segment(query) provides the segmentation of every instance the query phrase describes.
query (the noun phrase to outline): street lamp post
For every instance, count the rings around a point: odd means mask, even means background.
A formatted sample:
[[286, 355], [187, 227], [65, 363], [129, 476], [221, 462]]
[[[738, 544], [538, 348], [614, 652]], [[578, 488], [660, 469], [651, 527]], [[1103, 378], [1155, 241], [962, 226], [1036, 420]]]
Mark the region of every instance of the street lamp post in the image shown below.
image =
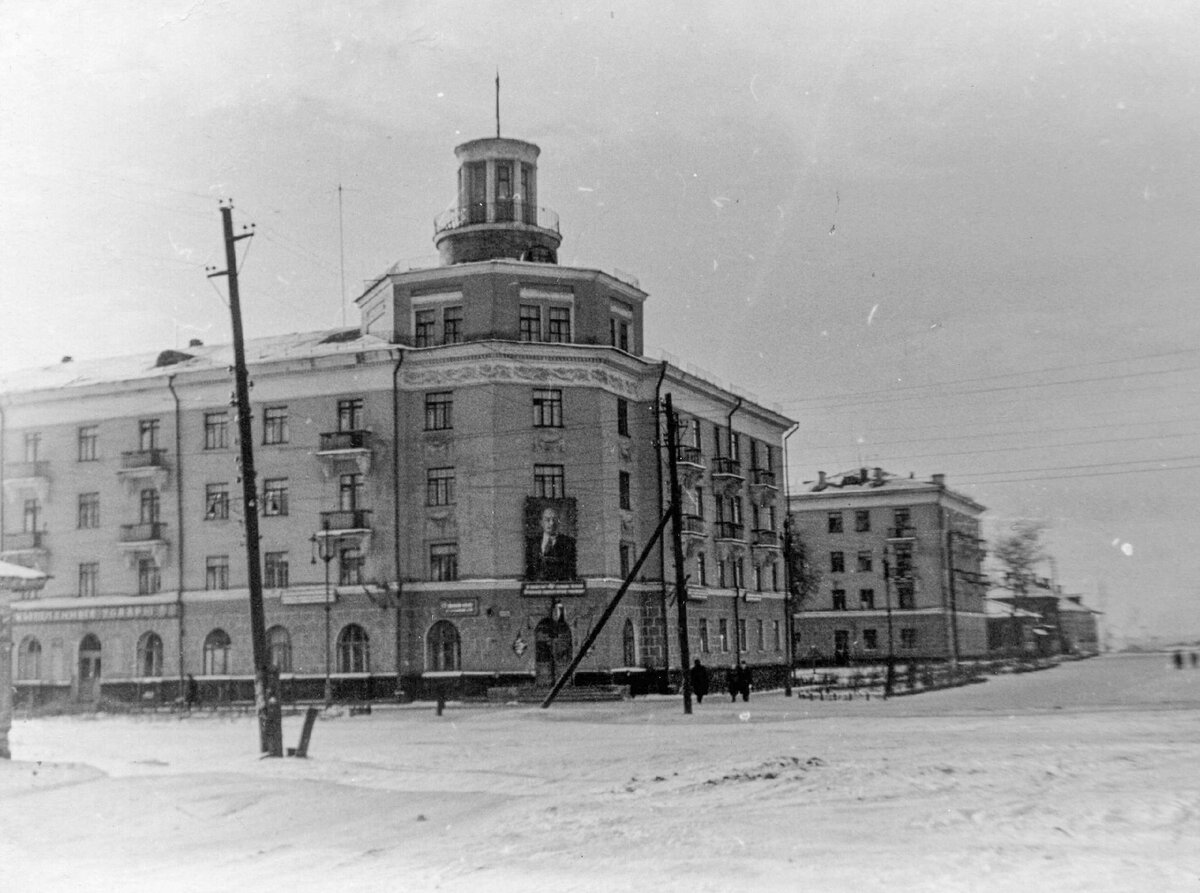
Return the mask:
[[318, 557], [324, 564], [324, 657], [325, 661], [324, 684], [324, 703], [327, 710], [332, 704], [331, 655], [331, 601], [330, 564], [336, 553], [336, 542], [330, 538], [330, 528], [328, 520], [323, 520], [321, 534], [314, 534], [312, 538], [313, 548], [312, 564], [316, 564]]

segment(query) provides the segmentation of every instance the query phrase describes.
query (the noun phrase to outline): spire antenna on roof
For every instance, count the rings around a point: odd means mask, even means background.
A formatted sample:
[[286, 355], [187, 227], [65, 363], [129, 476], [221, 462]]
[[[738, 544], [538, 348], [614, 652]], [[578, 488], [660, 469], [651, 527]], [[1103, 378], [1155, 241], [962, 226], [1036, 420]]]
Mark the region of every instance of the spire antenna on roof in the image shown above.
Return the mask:
[[497, 67], [495, 83], [495, 103], [496, 125], [496, 134], [498, 140], [501, 136], [500, 117], [500, 77], [498, 68]]

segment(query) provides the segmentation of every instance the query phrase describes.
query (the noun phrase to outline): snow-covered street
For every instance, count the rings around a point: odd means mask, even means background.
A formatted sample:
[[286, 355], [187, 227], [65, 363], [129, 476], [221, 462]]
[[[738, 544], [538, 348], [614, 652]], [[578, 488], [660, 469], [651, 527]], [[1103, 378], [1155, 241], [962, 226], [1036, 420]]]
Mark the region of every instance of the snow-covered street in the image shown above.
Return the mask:
[[[16, 720], [11, 764], [0, 765], [0, 855], [8, 889], [37, 890], [505, 890], [1089, 890], [1195, 890], [1200, 882], [1200, 670], [1173, 670], [1166, 655], [1104, 657], [1030, 674], [994, 677], [980, 685], [888, 701], [814, 702], [767, 692], [735, 704], [715, 697], [684, 717], [679, 699], [538, 707], [450, 706], [440, 719], [430, 705], [376, 710], [373, 715], [322, 719], [316, 726], [308, 759], [259, 760], [255, 725], [250, 718], [152, 716]], [[285, 719], [286, 740], [295, 744], [301, 719]]]

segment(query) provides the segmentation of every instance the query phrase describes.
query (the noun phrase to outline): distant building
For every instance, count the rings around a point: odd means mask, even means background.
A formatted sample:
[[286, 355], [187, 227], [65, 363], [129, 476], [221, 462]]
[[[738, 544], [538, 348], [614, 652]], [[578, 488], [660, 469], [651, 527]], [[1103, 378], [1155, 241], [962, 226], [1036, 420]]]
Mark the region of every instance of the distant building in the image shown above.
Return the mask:
[[1098, 654], [1100, 650], [1098, 618], [1102, 613], [1084, 605], [1081, 595], [1065, 594], [1060, 586], [1045, 578], [1032, 578], [1021, 593], [993, 594], [989, 599], [989, 639], [994, 642], [994, 651], [1005, 652], [1016, 650], [1017, 642], [1012, 629], [1021, 628], [1020, 651], [1041, 656], [1067, 655], [1088, 656]]
[[982, 568], [984, 550], [978, 524], [985, 507], [946, 486], [943, 474], [926, 481], [889, 475], [879, 468], [864, 468], [829, 477], [822, 471], [813, 486], [790, 497], [789, 508], [794, 532], [821, 581], [796, 614], [796, 657], [799, 662], [843, 664], [885, 660], [890, 649], [899, 660], [945, 660], [983, 656], [988, 652], [984, 600], [986, 584]]
[[[339, 698], [429, 693], [434, 685], [468, 695], [498, 684], [548, 684], [561, 674], [634, 564], [666, 506], [660, 398], [670, 393], [686, 429], [690, 562], [702, 568], [693, 583], [692, 654], [777, 669], [783, 666], [782, 437], [790, 419], [688, 372], [643, 356], [643, 292], [630, 278], [556, 264], [561, 235], [556, 215], [538, 204], [537, 145], [499, 137], [460, 144], [457, 200], [433, 227], [443, 266], [383, 273], [357, 300], [361, 326], [248, 341], [266, 616], [271, 660], [282, 670], [284, 697], [318, 697], [327, 674]], [[0, 440], [4, 481], [1, 556], [51, 573], [46, 589], [14, 605], [17, 684], [25, 697], [175, 697], [187, 673], [197, 677], [202, 699], [249, 697], [253, 673], [235, 417], [229, 406], [231, 349], [193, 345], [97, 362], [67, 362], [0, 380]], [[677, 662], [669, 553], [656, 549], [580, 667], [579, 679], [657, 685]]]

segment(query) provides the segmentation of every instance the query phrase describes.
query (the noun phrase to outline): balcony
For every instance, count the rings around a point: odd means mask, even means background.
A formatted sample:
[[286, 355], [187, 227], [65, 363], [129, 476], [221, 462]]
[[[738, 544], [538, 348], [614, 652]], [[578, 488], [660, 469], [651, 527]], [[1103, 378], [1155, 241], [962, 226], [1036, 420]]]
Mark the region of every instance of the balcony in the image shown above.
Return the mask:
[[750, 491], [752, 501], [759, 506], [767, 506], [774, 502], [778, 493], [778, 489], [775, 473], [769, 469], [751, 468]]
[[372, 530], [370, 516], [372, 511], [361, 509], [320, 512], [321, 529], [316, 532], [316, 537], [325, 539], [334, 538], [350, 541], [357, 541], [363, 550], [367, 548]]
[[740, 461], [726, 457], [718, 456], [713, 458], [713, 464], [711, 473], [714, 490], [724, 495], [728, 495], [739, 491], [745, 480], [741, 470]]
[[745, 535], [744, 524], [726, 521], [717, 521], [715, 524], [715, 538], [719, 541], [744, 541]]
[[44, 503], [49, 497], [50, 474], [48, 461], [29, 461], [5, 463], [3, 484], [6, 495], [12, 499], [33, 497]]
[[781, 550], [782, 546], [780, 533], [778, 531], [765, 529], [754, 529], [752, 533], [751, 545], [756, 549], [766, 549], [776, 551]]
[[681, 487], [689, 490], [695, 487], [702, 477], [705, 468], [702, 453], [700, 447], [678, 444], [676, 448], [676, 467]]
[[692, 514], [682, 514], [681, 519], [681, 537], [685, 555], [689, 558], [703, 550], [707, 537], [707, 523], [703, 517]]
[[160, 448], [143, 449], [121, 453], [121, 463], [117, 473], [131, 491], [136, 484], [148, 481], [161, 491], [166, 485], [168, 474], [168, 467], [166, 463], [167, 450]]
[[916, 538], [916, 531], [914, 527], [910, 526], [902, 526], [898, 527], [888, 528], [886, 538], [889, 540], [912, 540]]
[[346, 431], [325, 432], [320, 434], [320, 445], [316, 455], [322, 459], [322, 470], [327, 478], [331, 475], [336, 464], [341, 461], [351, 461], [355, 463], [359, 472], [363, 474], [369, 473], [372, 454], [372, 432], [368, 430], [350, 430]]
[[534, 206], [518, 200], [502, 200], [494, 202], [475, 202], [449, 208], [435, 218], [435, 238], [442, 233], [472, 226], [494, 224], [520, 224], [560, 234], [558, 214], [548, 208]]
[[48, 552], [47, 538], [46, 531], [23, 531], [4, 534], [4, 546], [0, 554], [0, 560], [11, 561], [19, 564], [30, 563], [40, 567]]
[[135, 565], [138, 558], [148, 555], [153, 558], [155, 564], [161, 567], [165, 564], [168, 545], [166, 538], [166, 523], [157, 521], [120, 525], [118, 545], [125, 554], [127, 565], [131, 567]]

